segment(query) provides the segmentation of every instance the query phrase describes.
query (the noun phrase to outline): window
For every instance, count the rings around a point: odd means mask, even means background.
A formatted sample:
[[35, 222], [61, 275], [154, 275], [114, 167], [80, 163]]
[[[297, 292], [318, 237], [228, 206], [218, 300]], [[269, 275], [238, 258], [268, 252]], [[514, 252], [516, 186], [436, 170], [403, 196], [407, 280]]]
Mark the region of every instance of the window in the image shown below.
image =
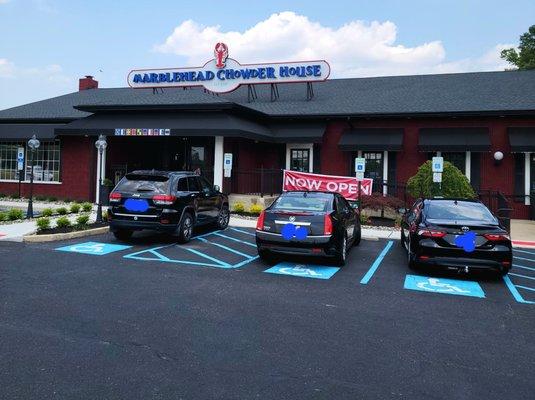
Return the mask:
[[135, 192], [149, 193], [164, 194], [168, 193], [169, 183], [169, 179], [167, 176], [155, 175], [148, 175], [134, 174], [130, 173], [125, 175], [121, 180], [117, 186], [117, 190], [124, 192], [137, 193]]
[[294, 171], [305, 172], [309, 172], [310, 149], [291, 149], [290, 156], [290, 169]]
[[[42, 141], [39, 148], [33, 153], [34, 175], [34, 180], [39, 181], [60, 182], [60, 143], [58, 139], [54, 141]], [[32, 162], [32, 153], [25, 142], [0, 142], [0, 179], [9, 180], [18, 180], [17, 157], [17, 151], [20, 147], [24, 148], [25, 162], [25, 170], [23, 180], [29, 180], [31, 176]]]
[[514, 153], [514, 200], [520, 202], [524, 202], [525, 198], [525, 157], [524, 153]]
[[204, 166], [205, 158], [205, 148], [202, 146], [192, 146], [191, 149], [191, 163], [192, 167], [200, 167]]
[[177, 187], [177, 191], [187, 192], [188, 190], [187, 179], [185, 178], [180, 178], [178, 181]]
[[212, 187], [208, 181], [206, 179], [201, 177], [202, 178], [199, 178], [202, 189], [202, 191], [206, 193], [210, 193], [212, 189]]
[[196, 177], [188, 177], [187, 179], [188, 183], [189, 191], [194, 192], [199, 192], [200, 190], [200, 186], [198, 181]]
[[466, 152], [442, 152], [442, 156], [444, 159], [444, 161], [447, 161], [451, 163], [456, 167], [464, 174], [466, 174]]
[[366, 160], [364, 177], [367, 178], [373, 179], [381, 182], [374, 182], [375, 189], [382, 188], [383, 172], [383, 152], [364, 152], [363, 156]]

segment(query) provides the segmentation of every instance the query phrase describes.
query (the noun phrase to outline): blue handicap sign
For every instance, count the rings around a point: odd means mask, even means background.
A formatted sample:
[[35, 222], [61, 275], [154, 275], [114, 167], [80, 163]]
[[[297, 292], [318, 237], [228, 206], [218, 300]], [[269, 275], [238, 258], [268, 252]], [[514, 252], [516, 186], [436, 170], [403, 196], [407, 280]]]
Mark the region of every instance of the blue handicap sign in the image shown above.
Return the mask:
[[450, 279], [431, 277], [412, 275], [406, 275], [404, 286], [405, 289], [407, 289], [428, 292], [466, 296], [485, 298], [485, 294], [481, 287], [477, 282], [453, 279]]
[[131, 246], [121, 245], [96, 242], [85, 242], [83, 243], [79, 243], [63, 247], [57, 248], [55, 250], [67, 252], [71, 252], [87, 254], [94, 255], [105, 255], [114, 252], [119, 251], [133, 247]]
[[303, 264], [294, 263], [286, 262], [282, 262], [278, 264], [264, 271], [264, 272], [278, 274], [295, 276], [307, 278], [322, 279], [329, 279], [340, 269], [337, 267], [333, 267], [317, 265]]

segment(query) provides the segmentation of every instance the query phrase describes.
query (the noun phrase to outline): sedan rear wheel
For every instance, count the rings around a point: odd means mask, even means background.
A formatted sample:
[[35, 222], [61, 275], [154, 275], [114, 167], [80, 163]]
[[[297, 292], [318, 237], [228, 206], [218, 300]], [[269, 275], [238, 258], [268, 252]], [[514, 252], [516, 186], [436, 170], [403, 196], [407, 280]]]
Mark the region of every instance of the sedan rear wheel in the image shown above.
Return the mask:
[[407, 263], [409, 268], [413, 270], [415, 270], [417, 269], [417, 265], [415, 261], [414, 256], [411, 251], [410, 238], [406, 248], [407, 250]]
[[340, 244], [339, 252], [336, 258], [336, 261], [338, 265], [343, 266], [346, 264], [347, 250], [347, 237], [344, 235], [342, 240]]

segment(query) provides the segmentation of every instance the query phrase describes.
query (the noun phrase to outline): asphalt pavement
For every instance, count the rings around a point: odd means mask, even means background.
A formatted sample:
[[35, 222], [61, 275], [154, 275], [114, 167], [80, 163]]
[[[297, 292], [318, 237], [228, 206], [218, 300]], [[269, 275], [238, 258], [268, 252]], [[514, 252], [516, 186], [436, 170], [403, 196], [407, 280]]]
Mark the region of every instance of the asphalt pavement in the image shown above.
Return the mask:
[[517, 265], [507, 281], [492, 275], [408, 270], [404, 251], [396, 240], [365, 240], [350, 252], [347, 265], [339, 269], [327, 260], [291, 259], [281, 265], [266, 264], [257, 258], [252, 228], [230, 228], [222, 232], [201, 231], [189, 245], [178, 246], [165, 236], [138, 236], [128, 243], [117, 242], [110, 234], [62, 242], [35, 244], [0, 242], [0, 399], [404, 399], [533, 399], [535, 389], [535, 250], [515, 251]]

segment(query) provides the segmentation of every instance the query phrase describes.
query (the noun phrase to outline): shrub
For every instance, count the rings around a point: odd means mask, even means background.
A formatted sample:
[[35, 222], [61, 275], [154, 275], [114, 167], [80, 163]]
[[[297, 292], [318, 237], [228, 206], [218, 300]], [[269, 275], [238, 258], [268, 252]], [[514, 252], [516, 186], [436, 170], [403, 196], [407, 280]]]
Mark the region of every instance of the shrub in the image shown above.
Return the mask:
[[70, 212], [73, 213], [77, 213], [79, 212], [81, 208], [80, 204], [79, 204], [75, 202], [71, 204], [70, 208]]
[[233, 206], [233, 211], [239, 213], [241, 213], [245, 211], [245, 205], [241, 202], [236, 202]]
[[257, 204], [252, 204], [249, 209], [250, 213], [254, 214], [259, 215], [263, 209], [261, 205]]
[[56, 224], [57, 227], [60, 228], [64, 228], [69, 227], [71, 226], [71, 222], [68, 218], [64, 216], [57, 219]]
[[433, 183], [432, 162], [428, 161], [419, 167], [418, 172], [407, 181], [407, 190], [412, 197], [427, 197], [440, 196], [454, 198], [466, 198], [471, 199], [477, 197], [467, 178], [459, 169], [449, 162], [445, 161], [442, 176], [442, 184]]
[[369, 215], [361, 211], [359, 215], [361, 225], [367, 225], [369, 222]]
[[21, 197], [17, 194], [11, 194], [13, 195], [9, 195], [8, 198], [11, 199], [18, 199]]
[[20, 220], [24, 218], [24, 214], [23, 210], [14, 208], [12, 209], [10, 209], [8, 213], [8, 219], [11, 221]]
[[80, 226], [84, 226], [88, 224], [89, 220], [89, 215], [85, 214], [81, 215], [79, 215], [76, 219], [76, 224]]
[[0, 193], [0, 198], [4, 198], [7, 196], [3, 193]]
[[81, 204], [82, 210], [85, 212], [90, 212], [92, 209], [92, 204], [88, 202], [85, 202]]
[[45, 230], [50, 228], [51, 224], [50, 218], [46, 217], [41, 217], [37, 219], [36, 224], [37, 222], [37, 227], [39, 231]]
[[57, 197], [51, 196], [50, 196], [46, 199], [50, 202], [55, 202], [57, 201]]
[[106, 210], [107, 211], [103, 211], [102, 216], [102, 218], [104, 222], [108, 221], [108, 211]]
[[102, 183], [103, 185], [104, 186], [109, 187], [113, 187], [114, 185], [113, 181], [111, 179], [107, 178], [105, 178]]
[[5, 221], [8, 219], [7, 213], [5, 212], [0, 211], [0, 222]]
[[65, 215], [69, 212], [68, 211], [66, 207], [60, 207], [56, 209], [56, 213], [60, 215]]
[[66, 203], [71, 203], [73, 200], [69, 198], [65, 198], [63, 201]]
[[49, 217], [53, 215], [53, 209], [51, 208], [47, 208], [43, 209], [43, 210], [41, 214], [44, 217]]
[[47, 200], [47, 196], [40, 195], [36, 195], [38, 196], [35, 196], [35, 200], [38, 201], [45, 201]]
[[384, 195], [378, 192], [376, 193], [372, 193], [372, 195], [365, 195], [361, 196], [361, 209], [367, 208], [375, 211], [382, 210], [386, 208], [392, 209], [396, 211], [404, 206], [403, 201], [394, 196], [388, 195]]

